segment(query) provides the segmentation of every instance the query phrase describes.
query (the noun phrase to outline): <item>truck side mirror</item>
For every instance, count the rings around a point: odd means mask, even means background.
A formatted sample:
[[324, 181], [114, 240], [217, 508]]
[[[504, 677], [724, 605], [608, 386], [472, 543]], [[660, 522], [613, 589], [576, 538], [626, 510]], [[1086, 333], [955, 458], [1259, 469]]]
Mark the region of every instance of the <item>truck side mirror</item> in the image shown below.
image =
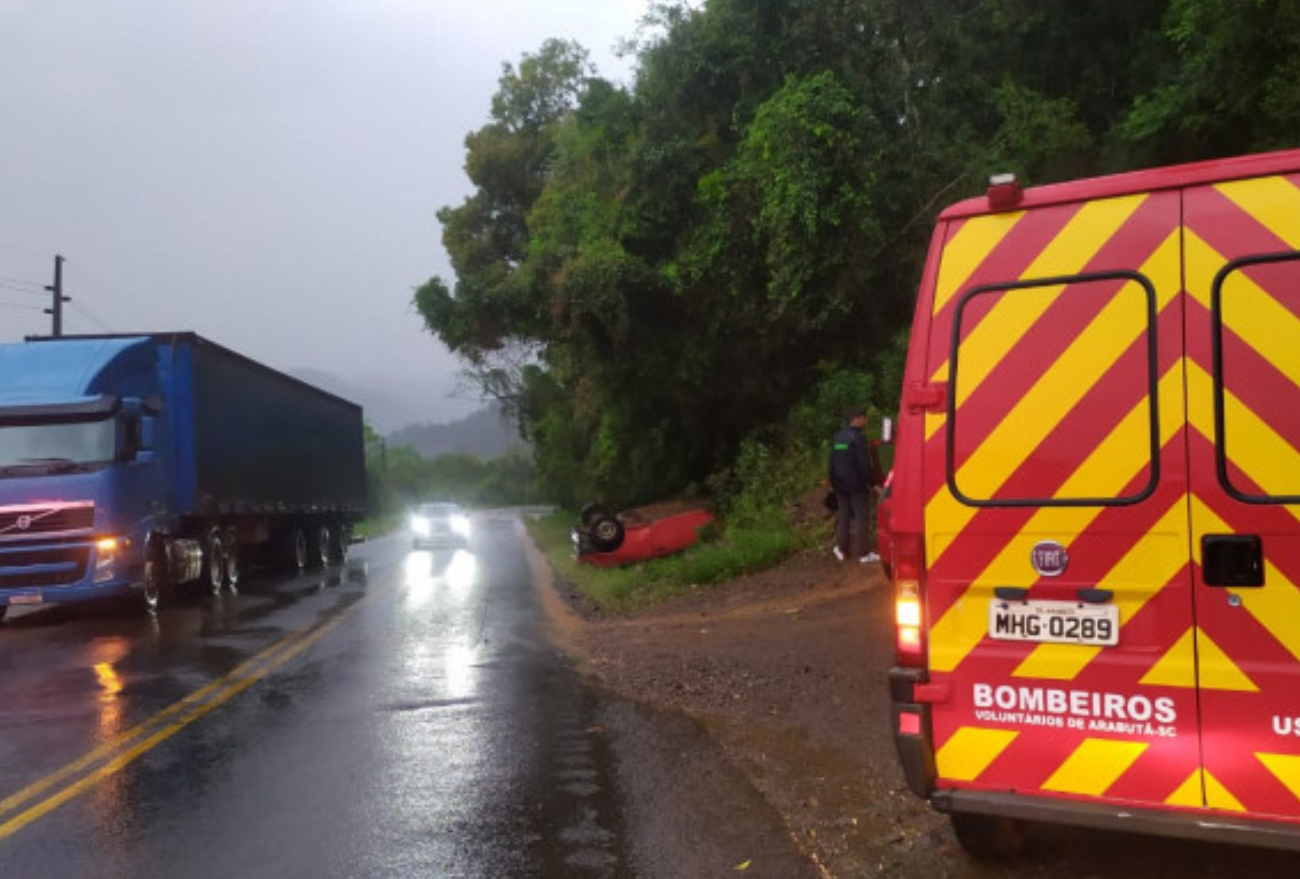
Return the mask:
[[121, 420], [120, 450], [119, 455], [121, 460], [142, 463], [152, 462], [155, 458], [156, 425], [157, 418], [137, 413], [127, 413]]

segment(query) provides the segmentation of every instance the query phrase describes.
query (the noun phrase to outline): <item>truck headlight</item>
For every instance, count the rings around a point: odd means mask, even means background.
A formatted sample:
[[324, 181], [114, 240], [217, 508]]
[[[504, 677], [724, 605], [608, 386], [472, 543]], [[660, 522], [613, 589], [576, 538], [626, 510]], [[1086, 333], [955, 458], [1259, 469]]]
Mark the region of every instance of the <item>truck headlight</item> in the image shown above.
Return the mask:
[[93, 582], [97, 583], [106, 581], [114, 578], [117, 570], [117, 563], [122, 542], [115, 537], [104, 537], [97, 540], [95, 544], [95, 561]]
[[470, 521], [467, 515], [452, 515], [450, 518], [450, 525], [452, 532], [462, 537], [469, 538], [470, 534]]
[[430, 532], [430, 520], [424, 517], [418, 516], [412, 516], [410, 524], [411, 530], [416, 534], [423, 537], [429, 536]]

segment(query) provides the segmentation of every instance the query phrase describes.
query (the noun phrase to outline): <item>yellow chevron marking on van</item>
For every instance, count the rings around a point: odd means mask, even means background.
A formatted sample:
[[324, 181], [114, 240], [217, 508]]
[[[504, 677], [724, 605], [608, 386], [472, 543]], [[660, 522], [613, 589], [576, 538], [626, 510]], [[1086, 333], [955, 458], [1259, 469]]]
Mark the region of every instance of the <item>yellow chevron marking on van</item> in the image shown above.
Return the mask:
[[1300, 801], [1300, 755], [1255, 753], [1256, 758]]
[[[1265, 583], [1267, 588], [1232, 590], [1242, 601], [1242, 605], [1263, 628], [1296, 659], [1300, 661], [1300, 629], [1291, 623], [1300, 617], [1300, 591], [1280, 569], [1265, 561]], [[1234, 529], [1199, 499], [1193, 498], [1191, 507], [1193, 528], [1192, 544], [1194, 561], [1200, 563], [1200, 535], [1207, 533], [1233, 533]]]
[[1267, 228], [1276, 236], [1293, 248], [1300, 248], [1300, 229], [1294, 219], [1300, 215], [1300, 191], [1287, 180], [1280, 177], [1270, 177], [1222, 183], [1214, 188]]
[[1187, 227], [1183, 229], [1184, 237], [1184, 259], [1187, 292], [1207, 311], [1211, 310], [1211, 291], [1213, 279], [1227, 260], [1212, 247], [1191, 228]]
[[944, 246], [936, 289], [934, 313], [940, 312], [1026, 213], [1024, 211], [983, 216], [969, 219]]
[[[957, 482], [972, 497], [990, 498], [1007, 478], [1032, 455], [1040, 443], [1075, 406], [1084, 395], [1147, 330], [1146, 301], [1141, 285], [1130, 281], [1097, 314], [1087, 326], [981, 444], [959, 471]], [[1179, 236], [1173, 232], [1142, 269], [1155, 282], [1158, 312], [1178, 293]], [[970, 393], [965, 380], [968, 364], [978, 363], [983, 353], [968, 352], [963, 343], [959, 405]], [[1009, 348], [1020, 335], [1011, 327], [1002, 343]], [[991, 369], [994, 363], [982, 364], [984, 370]], [[999, 359], [1008, 352], [1004, 349], [996, 354]], [[1138, 445], [1137, 452], [1143, 455], [1145, 448]]]
[[1203, 690], [1258, 692], [1258, 687], [1204, 631], [1190, 626], [1185, 633], [1143, 677], [1139, 683], [1147, 685], [1193, 688], [1199, 686]]
[[[1042, 536], [1060, 537], [1082, 533], [1103, 510], [1097, 507], [1048, 507], [1039, 509], [1021, 531], [973, 581], [964, 594], [932, 627], [930, 661], [932, 670], [951, 671], [978, 645], [987, 632], [987, 602], [995, 585], [1030, 586], [1037, 577], [1029, 563], [1030, 549]], [[1146, 400], [1140, 401], [1102, 442], [1097, 453], [1082, 463], [1062, 487], [1062, 495], [1080, 496], [1084, 486], [1113, 495], [1120, 491], [1148, 461], [1145, 455], [1133, 459], [1128, 473], [1111, 469], [1111, 463], [1119, 458], [1109, 447], [1146, 449], [1149, 418]], [[931, 526], [932, 542], [927, 551], [929, 558], [938, 559], [976, 511], [957, 503], [948, 492], [941, 492], [927, 508], [927, 518], [932, 522], [953, 524]], [[1182, 429], [1183, 369], [1181, 362], [1174, 363], [1161, 380], [1159, 392], [1162, 403], [1160, 444], [1165, 445]], [[1121, 624], [1129, 618], [1121, 605]], [[1069, 646], [1067, 652], [1087, 649]]]
[[1086, 739], [1043, 785], [1043, 789], [1057, 792], [1098, 796], [1102, 795], [1121, 777], [1149, 746], [1147, 742], [1137, 742], [1094, 739]]
[[[1152, 598], [1186, 566], [1186, 539], [1187, 514], [1186, 497], [1181, 497], [1172, 504], [1161, 518], [1100, 581], [1101, 586], [1114, 591], [1119, 609], [1122, 641], [1123, 629]], [[1014, 672], [1013, 676], [1063, 680], [1072, 680], [1102, 652], [1104, 648], [1059, 644], [1040, 644], [1032, 651]], [[1189, 676], [1185, 685], [1194, 686], [1194, 680]]]
[[1193, 689], [1197, 686], [1196, 677], [1196, 635], [1194, 627], [1190, 627], [1175, 643], [1148, 671], [1140, 680], [1140, 684], [1150, 686], [1164, 686]]
[[1197, 646], [1199, 686], [1201, 690], [1213, 690], [1247, 692], [1258, 692], [1259, 688], [1254, 683], [1218, 645], [1202, 630], [1198, 629], [1196, 634]]
[[1164, 801], [1166, 805], [1198, 808], [1205, 806], [1227, 811], [1242, 812], [1246, 811], [1245, 806], [1220, 782], [1209, 771], [1197, 770]]
[[1256, 283], [1243, 270], [1228, 274], [1223, 288], [1222, 311], [1224, 323], [1264, 359], [1296, 383], [1300, 385], [1300, 347], [1295, 342], [1300, 336], [1300, 318]]
[[[1229, 391], [1225, 390], [1224, 400], [1226, 428], [1231, 459], [1253, 482], [1267, 492], [1292, 494], [1300, 485], [1300, 452], [1290, 444]], [[1211, 376], [1193, 361], [1188, 361], [1188, 412], [1192, 426], [1212, 443], [1215, 435], [1212, 398], [1213, 384]], [[1286, 505], [1281, 507], [1300, 522], [1300, 505]]]
[[[1133, 311], [1144, 302], [1137, 284], [1128, 284], [1097, 316], [962, 466], [957, 475], [958, 485], [971, 497], [991, 498], [1063, 417], [1146, 329], [1145, 311]], [[1135, 471], [1134, 460], [1146, 461], [1146, 443], [1139, 438], [1129, 443], [1102, 443], [1087, 462], [1087, 473], [1100, 481], [1081, 484], [1077, 477], [1057, 493], [1063, 497], [1096, 495], [1099, 485], [1108, 485], [1117, 493]], [[1178, 293], [1178, 235], [1172, 234], [1142, 269], [1156, 283], [1158, 312]], [[926, 513], [938, 533], [959, 534], [978, 510], [959, 503], [948, 491], [938, 493]], [[1178, 424], [1182, 421], [1182, 387], [1175, 398], [1162, 391], [1162, 399], [1178, 405], [1161, 412], [1162, 423], [1171, 415]], [[1108, 470], [1123, 476], [1118, 483], [1106, 476]], [[1144, 400], [1139, 408], [1145, 426], [1147, 405]], [[927, 419], [927, 430], [942, 422]]]
[[1212, 808], [1228, 811], [1245, 812], [1246, 808], [1229, 790], [1208, 771], [1204, 771], [1205, 787], [1205, 805]]
[[[1300, 348], [1293, 343], [1300, 335], [1300, 319], [1242, 272], [1232, 273], [1225, 289], [1223, 316], [1229, 329], [1242, 338], [1295, 383], [1300, 386]], [[1225, 426], [1231, 458], [1266, 492], [1292, 495], [1300, 485], [1296, 467], [1300, 457], [1296, 449], [1229, 391], [1225, 396]], [[1213, 278], [1227, 260], [1188, 229], [1187, 234], [1187, 289], [1208, 311]], [[1189, 371], [1188, 417], [1206, 439], [1214, 440], [1213, 385], [1211, 376], [1197, 364]], [[1300, 521], [1300, 511], [1291, 505], [1287, 510]]]
[[1165, 805], [1187, 807], [1202, 807], [1204, 803], [1204, 795], [1200, 769], [1193, 772], [1171, 795], [1164, 800]]
[[936, 755], [938, 773], [941, 777], [961, 781], [970, 781], [979, 777], [985, 770], [1011, 743], [1020, 734], [1013, 730], [998, 730], [974, 727], [960, 727], [938, 751]]
[[[993, 368], [1058, 298], [1063, 287], [1037, 289], [1030, 295], [1002, 296], [989, 313], [961, 344], [962, 351], [961, 394], [958, 405], [978, 388]], [[1073, 275], [1079, 273], [1149, 196], [1141, 194], [1086, 203], [1017, 280]], [[943, 381], [951, 370], [945, 360], [933, 374], [931, 381]], [[927, 430], [938, 427], [927, 419]], [[1176, 259], [1177, 238], [1174, 234], [1173, 239]], [[942, 258], [947, 262], [947, 247]]]

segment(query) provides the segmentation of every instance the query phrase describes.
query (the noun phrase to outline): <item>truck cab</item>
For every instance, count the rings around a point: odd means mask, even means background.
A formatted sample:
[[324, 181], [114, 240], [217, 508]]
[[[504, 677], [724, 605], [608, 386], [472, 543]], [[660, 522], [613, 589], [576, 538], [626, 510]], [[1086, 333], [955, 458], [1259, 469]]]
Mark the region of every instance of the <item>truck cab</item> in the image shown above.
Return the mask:
[[203, 577], [214, 592], [237, 585], [243, 559], [254, 554], [297, 570], [342, 562], [364, 502], [364, 444], [361, 408], [190, 333], [32, 338], [23, 343], [0, 345], [0, 617], [11, 606], [70, 602], [117, 595], [137, 595], [146, 608], [155, 608], [163, 588]]

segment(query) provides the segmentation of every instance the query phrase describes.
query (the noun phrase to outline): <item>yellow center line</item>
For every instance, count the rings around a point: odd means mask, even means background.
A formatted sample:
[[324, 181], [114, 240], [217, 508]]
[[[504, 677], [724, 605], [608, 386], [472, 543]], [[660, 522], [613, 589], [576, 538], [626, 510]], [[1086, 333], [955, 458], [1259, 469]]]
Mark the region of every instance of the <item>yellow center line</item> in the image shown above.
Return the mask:
[[[285, 636], [223, 677], [205, 686], [73, 762], [0, 801], [0, 820], [21, 806], [74, 777], [81, 777], [0, 825], [1, 841], [121, 770], [151, 749], [230, 700], [286, 663], [340, 625], [363, 606], [369, 596], [363, 597], [315, 628]], [[84, 772], [102, 761], [107, 761], [88, 772]]]

